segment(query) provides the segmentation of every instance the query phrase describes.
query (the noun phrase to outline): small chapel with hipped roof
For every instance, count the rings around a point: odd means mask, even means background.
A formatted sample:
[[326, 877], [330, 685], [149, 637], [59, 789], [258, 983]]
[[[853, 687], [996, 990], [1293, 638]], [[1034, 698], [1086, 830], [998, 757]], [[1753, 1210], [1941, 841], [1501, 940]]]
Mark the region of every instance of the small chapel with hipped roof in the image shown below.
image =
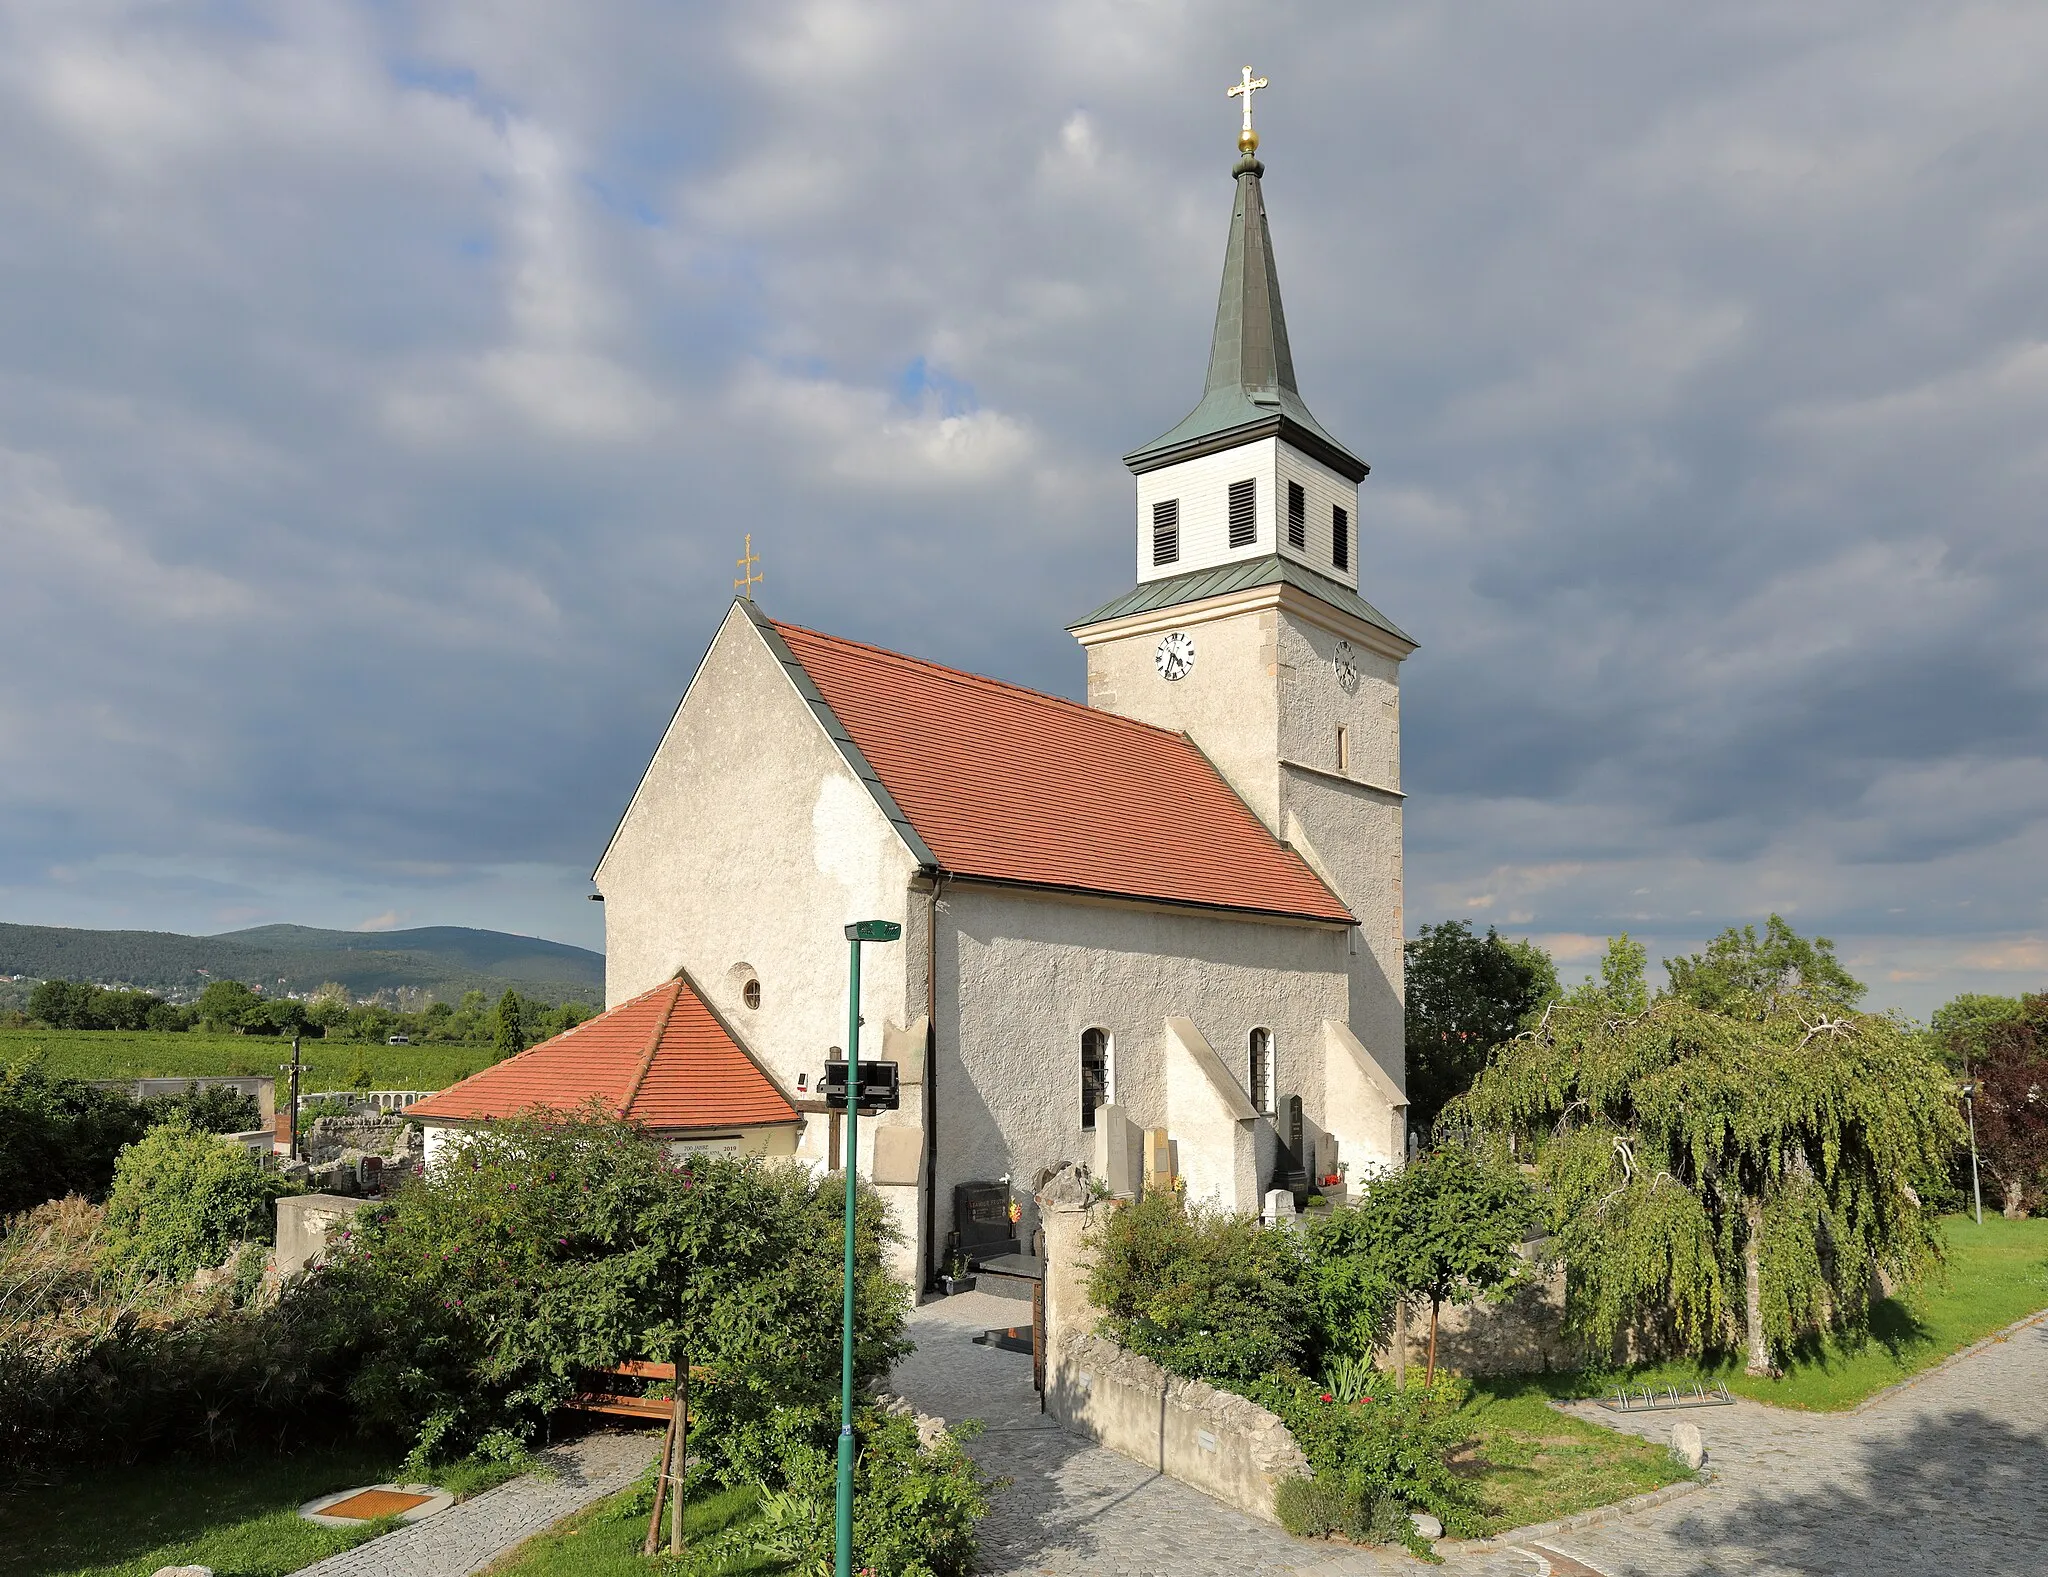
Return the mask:
[[607, 1014], [414, 1107], [434, 1135], [525, 1108], [610, 1100], [680, 1146], [731, 1148], [828, 1167], [844, 1163], [819, 1083], [846, 1036], [844, 925], [869, 918], [900, 922], [902, 941], [866, 952], [861, 1056], [899, 1064], [901, 1109], [860, 1124], [858, 1169], [880, 1189], [902, 1234], [894, 1268], [920, 1288], [939, 1270], [960, 1184], [1007, 1181], [1028, 1218], [1033, 1178], [1069, 1159], [1117, 1176], [1152, 1134], [1150, 1164], [1171, 1168], [1191, 1199], [1251, 1212], [1274, 1187], [1339, 1189], [1405, 1154], [1399, 668], [1415, 644], [1361, 595], [1359, 488], [1369, 467], [1320, 424], [1299, 394], [1267, 221], [1247, 73], [1233, 206], [1205, 388], [1185, 420], [1123, 457], [1135, 480], [1135, 584], [1070, 627], [1087, 657], [1085, 705], [773, 619], [744, 595], [728, 610], [593, 875], [606, 913]]

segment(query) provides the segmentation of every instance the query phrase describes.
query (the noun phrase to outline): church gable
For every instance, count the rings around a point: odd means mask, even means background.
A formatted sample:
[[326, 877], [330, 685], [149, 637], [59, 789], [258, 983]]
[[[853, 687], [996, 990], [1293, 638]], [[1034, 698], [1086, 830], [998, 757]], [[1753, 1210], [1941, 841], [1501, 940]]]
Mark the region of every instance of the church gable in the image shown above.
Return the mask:
[[[848, 920], [901, 912], [906, 883], [927, 856], [889, 815], [789, 671], [783, 650], [749, 602], [732, 608], [688, 687], [593, 877], [606, 905], [608, 1002], [618, 1003], [688, 968], [723, 1011], [752, 1031], [777, 1025], [822, 1045], [842, 1014], [814, 984], [816, 943]], [[766, 1006], [751, 1009], [741, 999], [749, 971], [766, 995]]]

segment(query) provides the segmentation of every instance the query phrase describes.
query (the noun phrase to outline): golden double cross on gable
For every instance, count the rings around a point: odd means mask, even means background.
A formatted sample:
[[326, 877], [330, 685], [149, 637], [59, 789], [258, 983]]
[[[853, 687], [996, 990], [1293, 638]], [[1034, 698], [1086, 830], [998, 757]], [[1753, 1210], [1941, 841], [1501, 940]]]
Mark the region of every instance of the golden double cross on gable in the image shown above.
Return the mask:
[[745, 547], [743, 555], [736, 563], [743, 572], [743, 576], [733, 581], [734, 589], [748, 600], [752, 600], [752, 587], [763, 582], [764, 577], [754, 570], [760, 559], [752, 552], [750, 532], [745, 536]]

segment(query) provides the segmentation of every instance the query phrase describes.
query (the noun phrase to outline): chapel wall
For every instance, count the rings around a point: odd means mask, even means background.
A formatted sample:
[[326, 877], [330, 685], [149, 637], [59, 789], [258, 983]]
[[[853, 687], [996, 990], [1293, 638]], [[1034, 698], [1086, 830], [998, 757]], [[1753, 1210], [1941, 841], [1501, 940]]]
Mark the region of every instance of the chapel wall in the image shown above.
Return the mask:
[[[718, 631], [595, 876], [605, 898], [608, 1005], [630, 999], [686, 967], [708, 1000], [794, 1097], [799, 1073], [815, 1086], [829, 1047], [846, 1041], [847, 922], [875, 918], [922, 924], [908, 887], [916, 862], [806, 705], [760, 631], [737, 605]], [[910, 946], [892, 943], [863, 949], [864, 1056], [879, 1056], [884, 1023], [906, 1024], [923, 1010], [921, 976], [915, 1008], [909, 1006]], [[811, 1113], [796, 1145], [797, 1156], [821, 1166], [828, 1156], [828, 1120]], [[916, 1109], [861, 1123], [864, 1163], [879, 1122], [918, 1122]], [[760, 1007], [748, 1008], [742, 994], [749, 972], [761, 982]]]
[[[1260, 1026], [1273, 1032], [1276, 1095], [1300, 1094], [1312, 1125], [1320, 1115], [1324, 1018], [1344, 1016], [1350, 992], [1347, 932], [1214, 917], [1190, 911], [1082, 902], [960, 882], [945, 886], [938, 952], [938, 1023], [955, 1028], [939, 1037], [936, 1094], [939, 1148], [936, 1200], [944, 1229], [950, 1225], [954, 1184], [1009, 1175], [1026, 1211], [1023, 1233], [1032, 1231], [1029, 1185], [1042, 1169], [1092, 1157], [1095, 1136], [1080, 1127], [1079, 1054], [1081, 1032], [1095, 1026], [1111, 1032], [1113, 1098], [1139, 1127], [1170, 1127], [1167, 1018], [1190, 1019], [1242, 1087], [1247, 1079], [1250, 1030]], [[1255, 1123], [1260, 1166], [1270, 1171], [1274, 1144], [1271, 1123]], [[1224, 1201], [1233, 1209], [1257, 1209], [1253, 1198]]]

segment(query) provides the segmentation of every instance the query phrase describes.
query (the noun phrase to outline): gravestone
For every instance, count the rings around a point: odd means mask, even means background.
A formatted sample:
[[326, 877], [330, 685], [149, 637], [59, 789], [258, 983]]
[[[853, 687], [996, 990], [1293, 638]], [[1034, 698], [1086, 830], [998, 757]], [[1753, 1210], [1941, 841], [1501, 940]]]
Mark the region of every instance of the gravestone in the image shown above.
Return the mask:
[[1135, 1197], [1142, 1185], [1145, 1167], [1143, 1132], [1129, 1121], [1118, 1104], [1108, 1103], [1097, 1109], [1094, 1173], [1111, 1194], [1121, 1197]]
[[1280, 1152], [1276, 1159], [1275, 1184], [1288, 1190], [1295, 1200], [1297, 1209], [1305, 1207], [1313, 1188], [1305, 1152], [1305, 1128], [1302, 1099], [1298, 1094], [1286, 1098], [1281, 1116]]
[[1294, 1224], [1299, 1217], [1294, 1196], [1289, 1190], [1283, 1188], [1269, 1191], [1265, 1197], [1264, 1218], [1269, 1225], [1281, 1226]]
[[1174, 1177], [1172, 1142], [1165, 1127], [1146, 1130], [1144, 1154], [1144, 1183], [1147, 1191], [1157, 1188], [1171, 1188]]

